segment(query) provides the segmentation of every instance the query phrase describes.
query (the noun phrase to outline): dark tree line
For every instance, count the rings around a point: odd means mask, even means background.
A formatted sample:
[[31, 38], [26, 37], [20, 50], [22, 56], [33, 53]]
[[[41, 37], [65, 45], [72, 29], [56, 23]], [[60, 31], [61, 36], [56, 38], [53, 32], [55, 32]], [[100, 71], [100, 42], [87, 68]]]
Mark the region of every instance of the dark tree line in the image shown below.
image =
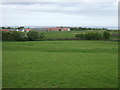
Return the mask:
[[19, 27], [1, 27], [1, 29], [22, 29], [26, 27], [21, 26]]
[[70, 28], [71, 31], [75, 31], [86, 30], [107, 30], [107, 28], [87, 28], [83, 27], [79, 27], [77, 28]]

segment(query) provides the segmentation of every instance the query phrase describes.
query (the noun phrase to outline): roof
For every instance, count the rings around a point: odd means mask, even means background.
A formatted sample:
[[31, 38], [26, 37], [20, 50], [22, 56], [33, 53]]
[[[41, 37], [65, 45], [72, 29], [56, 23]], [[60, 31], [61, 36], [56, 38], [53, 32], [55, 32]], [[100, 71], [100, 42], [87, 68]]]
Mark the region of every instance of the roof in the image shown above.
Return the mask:
[[69, 28], [62, 28], [65, 29], [71, 29]]
[[57, 27], [55, 28], [46, 28], [49, 30], [57, 31], [63, 29], [63, 30], [67, 30], [71, 28], [61, 28]]
[[2, 31], [9, 31], [9, 29], [2, 29]]
[[46, 29], [56, 31], [61, 29], [59, 28], [48, 28]]
[[16, 31], [18, 29], [8, 29], [11, 31]]
[[24, 29], [17, 29], [20, 31], [26, 30]]
[[49, 29], [43, 28], [34, 28], [30, 30], [41, 31], [43, 30], [44, 31]]
[[30, 29], [25, 29], [26, 31], [30, 31]]

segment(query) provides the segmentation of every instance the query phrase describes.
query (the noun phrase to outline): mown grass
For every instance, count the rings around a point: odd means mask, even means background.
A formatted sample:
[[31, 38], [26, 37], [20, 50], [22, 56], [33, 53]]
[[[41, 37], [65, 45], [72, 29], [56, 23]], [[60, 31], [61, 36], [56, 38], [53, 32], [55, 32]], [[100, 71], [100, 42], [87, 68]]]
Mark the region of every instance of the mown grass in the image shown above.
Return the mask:
[[118, 87], [118, 67], [117, 69], [118, 63], [118, 42], [106, 41], [33, 41], [29, 42], [3, 42], [3, 88], [114, 88]]

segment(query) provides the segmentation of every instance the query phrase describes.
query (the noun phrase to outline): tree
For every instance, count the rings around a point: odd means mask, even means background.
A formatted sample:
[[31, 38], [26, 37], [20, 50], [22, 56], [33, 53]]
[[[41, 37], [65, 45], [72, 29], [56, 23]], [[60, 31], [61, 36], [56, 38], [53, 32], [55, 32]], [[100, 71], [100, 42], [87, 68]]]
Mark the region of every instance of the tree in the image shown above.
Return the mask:
[[85, 35], [83, 34], [78, 34], [74, 37], [81, 39], [85, 39]]
[[14, 31], [12, 32], [13, 40], [16, 41], [26, 41], [27, 39], [27, 35], [23, 32]]
[[40, 38], [40, 36], [39, 32], [35, 31], [29, 31], [27, 34], [29, 40], [32, 41], [36, 40]]
[[91, 33], [82, 34], [78, 34], [77, 33], [76, 38], [88, 40], [101, 40], [102, 39], [102, 35], [100, 33], [96, 33], [90, 32]]
[[13, 41], [12, 31], [11, 33], [11, 31], [7, 32], [6, 31], [2, 31], [2, 40], [5, 41]]
[[5, 41], [23, 41], [27, 40], [27, 35], [23, 32], [11, 31], [5, 32], [7, 31], [2, 31], [2, 40]]
[[110, 38], [110, 32], [106, 31], [104, 31], [103, 35], [103, 39], [107, 40], [108, 39]]
[[98, 40], [102, 39], [102, 35], [100, 33], [96, 33], [90, 32], [91, 33], [86, 33], [85, 35], [85, 39], [88, 40]]

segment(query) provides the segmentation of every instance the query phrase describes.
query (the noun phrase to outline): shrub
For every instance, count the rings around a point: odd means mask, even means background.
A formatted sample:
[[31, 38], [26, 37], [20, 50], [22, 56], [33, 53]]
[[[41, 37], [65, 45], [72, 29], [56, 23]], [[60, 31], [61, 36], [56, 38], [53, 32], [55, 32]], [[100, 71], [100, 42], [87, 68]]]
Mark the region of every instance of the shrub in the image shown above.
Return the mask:
[[12, 33], [13, 32], [8, 31], [10, 32], [2, 31], [2, 40], [5, 41], [12, 41], [13, 40]]
[[45, 38], [45, 37], [44, 33], [41, 33], [39, 39], [44, 40]]
[[21, 41], [32, 40], [30, 41], [39, 40], [37, 39], [41, 40], [39, 39], [44, 40], [45, 35], [43, 33], [39, 34], [39, 32], [35, 31], [31, 31], [27, 33], [25, 32], [11, 31], [2, 31], [2, 41]]
[[20, 37], [19, 41], [20, 39], [20, 41], [24, 41], [28, 40], [28, 37], [26, 33], [21, 32]]
[[95, 40], [99, 40], [103, 39], [102, 34], [98, 33], [94, 33], [94, 38]]
[[12, 32], [13, 40], [16, 41], [26, 41], [27, 40], [27, 36], [26, 33], [22, 32], [14, 31]]
[[88, 40], [93, 40], [94, 36], [94, 34], [92, 33], [86, 33], [85, 35], [85, 39]]
[[29, 31], [27, 34], [29, 40], [32, 41], [36, 40], [40, 38], [41, 38], [39, 32], [35, 31]]
[[11, 31], [5, 32], [7, 31], [2, 31], [2, 40], [5, 41], [23, 41], [27, 40], [27, 35], [23, 32]]
[[85, 35], [85, 39], [88, 40], [98, 40], [102, 39], [102, 35], [99, 33], [86, 33]]
[[100, 33], [96, 33], [90, 32], [92, 33], [81, 34], [77, 34], [76, 37], [77, 38], [89, 40], [98, 40], [102, 39], [102, 35]]
[[81, 39], [85, 39], [85, 35], [83, 34], [78, 34], [74, 37]]
[[107, 39], [106, 40], [110, 38], [110, 32], [106, 31], [104, 31], [103, 35], [103, 39]]

